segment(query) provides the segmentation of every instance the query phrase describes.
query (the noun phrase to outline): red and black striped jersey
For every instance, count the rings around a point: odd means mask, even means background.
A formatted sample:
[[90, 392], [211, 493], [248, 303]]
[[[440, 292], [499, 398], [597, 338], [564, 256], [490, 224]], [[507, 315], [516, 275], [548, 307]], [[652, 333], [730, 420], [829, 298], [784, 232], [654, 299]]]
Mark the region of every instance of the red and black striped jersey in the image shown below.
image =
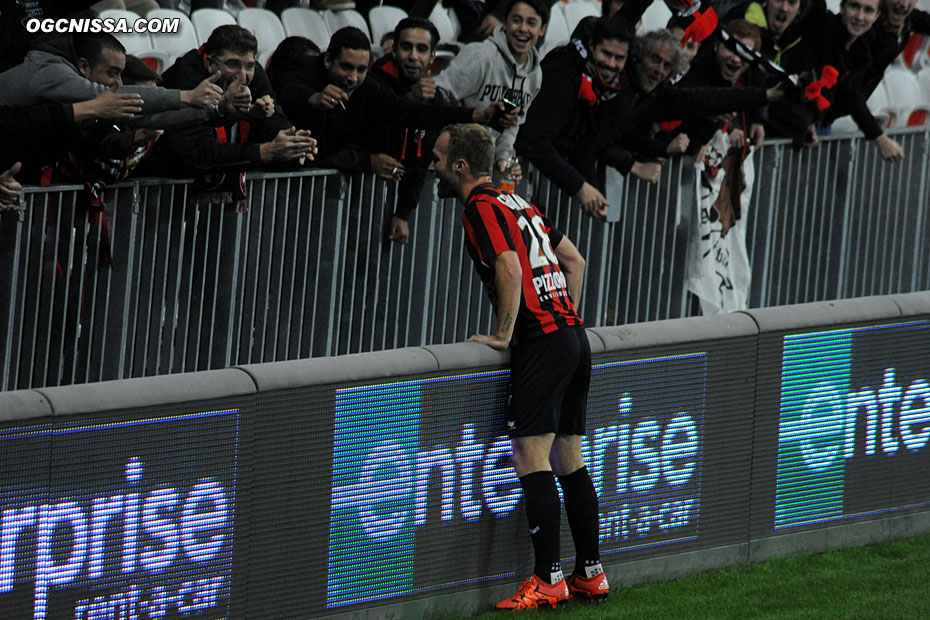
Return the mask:
[[468, 197], [462, 217], [466, 240], [466, 246], [493, 305], [497, 309], [493, 258], [506, 251], [516, 251], [522, 267], [522, 294], [514, 331], [514, 344], [569, 326], [583, 325], [568, 291], [566, 279], [560, 268], [553, 248], [557, 247], [563, 236], [536, 207], [519, 196], [499, 189], [490, 184], [483, 184], [476, 187]]

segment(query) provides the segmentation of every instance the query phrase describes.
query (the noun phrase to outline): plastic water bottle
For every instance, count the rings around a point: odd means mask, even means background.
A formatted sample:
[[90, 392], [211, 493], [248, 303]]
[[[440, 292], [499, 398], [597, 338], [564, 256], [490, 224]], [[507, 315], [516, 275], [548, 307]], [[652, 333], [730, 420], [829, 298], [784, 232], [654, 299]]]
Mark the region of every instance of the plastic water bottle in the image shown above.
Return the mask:
[[514, 150], [510, 150], [507, 162], [507, 170], [500, 183], [500, 188], [505, 191], [509, 192], [513, 192], [516, 190], [517, 178], [514, 167], [519, 166], [519, 161]]

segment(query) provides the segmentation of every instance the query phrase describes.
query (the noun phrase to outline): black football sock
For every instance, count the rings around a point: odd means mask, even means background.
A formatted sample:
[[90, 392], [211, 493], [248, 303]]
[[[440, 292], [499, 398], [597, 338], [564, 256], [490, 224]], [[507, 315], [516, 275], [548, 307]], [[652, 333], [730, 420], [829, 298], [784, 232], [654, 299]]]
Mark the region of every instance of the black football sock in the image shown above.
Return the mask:
[[559, 476], [559, 482], [562, 489], [566, 511], [576, 551], [576, 562], [574, 573], [584, 577], [591, 577], [602, 572], [599, 555], [599, 525], [598, 500], [595, 488], [586, 467], [582, 468], [566, 476]]
[[524, 493], [525, 504], [535, 556], [534, 573], [545, 582], [552, 583], [561, 577], [561, 567], [559, 547], [561, 505], [554, 477], [551, 471], [539, 471], [522, 476], [520, 480]]

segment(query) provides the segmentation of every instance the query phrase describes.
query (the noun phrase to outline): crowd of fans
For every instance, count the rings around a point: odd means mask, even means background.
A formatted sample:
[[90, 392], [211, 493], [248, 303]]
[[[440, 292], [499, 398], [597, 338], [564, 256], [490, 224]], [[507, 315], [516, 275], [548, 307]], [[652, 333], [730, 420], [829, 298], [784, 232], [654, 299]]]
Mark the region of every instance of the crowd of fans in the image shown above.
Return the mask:
[[[664, 29], [638, 33], [635, 27], [652, 0], [604, 0], [602, 17], [580, 21], [567, 44], [540, 55], [551, 10], [550, 0], [506, 0], [497, 4], [467, 2], [466, 38], [473, 38], [444, 69], [434, 74], [439, 32], [425, 16], [402, 19], [385, 45], [391, 50], [376, 61], [367, 34], [351, 26], [334, 32], [326, 50], [302, 36], [285, 38], [264, 68], [256, 60], [258, 45], [254, 34], [236, 25], [219, 26], [202, 46], [181, 56], [161, 76], [127, 53], [116, 37], [103, 33], [31, 35], [24, 28], [25, 19], [79, 15], [116, 5], [144, 13], [155, 0], [0, 2], [0, 163], [0, 209], [16, 208], [23, 184], [75, 182], [85, 185], [88, 210], [103, 210], [104, 187], [132, 175], [196, 178], [192, 201], [244, 207], [246, 170], [292, 170], [312, 166], [371, 173], [398, 184], [398, 203], [387, 234], [397, 243], [409, 240], [407, 221], [421, 194], [433, 140], [446, 123], [474, 121], [492, 128], [499, 172], [520, 176], [519, 166], [511, 170], [514, 151], [577, 200], [590, 216], [604, 217], [607, 205], [602, 178], [605, 165], [655, 183], [667, 158], [696, 154], [715, 132], [724, 127], [734, 144], [759, 147], [767, 137], [790, 137], [798, 148], [813, 147], [835, 119], [849, 114], [889, 162], [903, 158], [901, 147], [884, 133], [865, 103], [888, 67], [906, 46], [912, 33], [930, 33], [930, 14], [915, 9], [916, 0], [842, 0], [836, 15], [820, 0], [754, 0], [738, 4], [725, 0], [701, 11], [681, 10]], [[424, 10], [415, 2], [405, 7], [414, 15]], [[707, 27], [711, 7], [719, 25]]]

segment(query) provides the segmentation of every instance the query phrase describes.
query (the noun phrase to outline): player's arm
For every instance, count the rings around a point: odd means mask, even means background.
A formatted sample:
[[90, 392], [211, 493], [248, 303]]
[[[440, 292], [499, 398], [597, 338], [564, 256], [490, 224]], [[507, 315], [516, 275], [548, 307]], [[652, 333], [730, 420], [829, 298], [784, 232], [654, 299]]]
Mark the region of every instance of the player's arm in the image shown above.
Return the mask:
[[480, 342], [499, 350], [506, 350], [511, 340], [519, 307], [522, 291], [522, 267], [517, 253], [513, 251], [506, 251], [496, 256], [493, 265], [495, 272], [495, 285], [497, 297], [497, 333], [493, 335], [474, 334], [468, 341]]
[[576, 309], [580, 303], [584, 276], [585, 264], [585, 260], [576, 247], [567, 237], [562, 237], [554, 249], [561, 271], [565, 275], [570, 295], [575, 305]]

